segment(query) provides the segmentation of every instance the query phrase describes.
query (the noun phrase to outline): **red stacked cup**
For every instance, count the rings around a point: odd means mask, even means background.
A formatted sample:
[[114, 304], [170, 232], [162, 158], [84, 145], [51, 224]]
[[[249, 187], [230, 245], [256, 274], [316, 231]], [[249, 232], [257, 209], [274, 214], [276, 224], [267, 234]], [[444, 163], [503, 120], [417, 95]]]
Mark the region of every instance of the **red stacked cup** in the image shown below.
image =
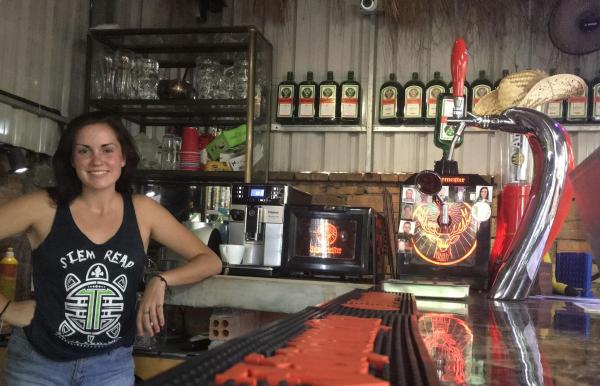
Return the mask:
[[198, 130], [194, 127], [184, 127], [182, 133], [182, 141], [180, 155], [180, 170], [190, 170], [195, 171], [199, 170], [200, 158], [198, 150]]

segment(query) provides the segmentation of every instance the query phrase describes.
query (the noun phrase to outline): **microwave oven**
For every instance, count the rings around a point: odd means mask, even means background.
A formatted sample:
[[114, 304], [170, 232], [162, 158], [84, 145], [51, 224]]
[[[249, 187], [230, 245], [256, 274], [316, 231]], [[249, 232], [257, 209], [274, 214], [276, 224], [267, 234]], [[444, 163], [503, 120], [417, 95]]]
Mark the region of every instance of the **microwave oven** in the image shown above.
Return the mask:
[[369, 279], [376, 280], [377, 266], [381, 261], [384, 245], [384, 226], [383, 217], [372, 208], [364, 207], [330, 206], [314, 205], [302, 206], [288, 205], [285, 210], [284, 233], [284, 244], [282, 250], [282, 262], [284, 272], [291, 275], [322, 277], [335, 277]]

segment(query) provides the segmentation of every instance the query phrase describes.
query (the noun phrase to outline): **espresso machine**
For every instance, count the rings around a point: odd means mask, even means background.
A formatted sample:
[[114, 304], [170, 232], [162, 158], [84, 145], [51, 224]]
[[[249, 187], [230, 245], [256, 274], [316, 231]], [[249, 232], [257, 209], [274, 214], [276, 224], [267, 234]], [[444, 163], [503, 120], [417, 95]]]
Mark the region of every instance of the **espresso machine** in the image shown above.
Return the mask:
[[278, 269], [281, 265], [285, 206], [289, 204], [298, 205], [308, 205], [311, 201], [311, 195], [287, 185], [279, 184], [237, 184], [232, 186], [229, 228], [229, 244], [235, 244], [244, 245], [245, 250], [241, 265], [227, 265], [226, 274], [254, 276], [272, 276], [278, 273]]

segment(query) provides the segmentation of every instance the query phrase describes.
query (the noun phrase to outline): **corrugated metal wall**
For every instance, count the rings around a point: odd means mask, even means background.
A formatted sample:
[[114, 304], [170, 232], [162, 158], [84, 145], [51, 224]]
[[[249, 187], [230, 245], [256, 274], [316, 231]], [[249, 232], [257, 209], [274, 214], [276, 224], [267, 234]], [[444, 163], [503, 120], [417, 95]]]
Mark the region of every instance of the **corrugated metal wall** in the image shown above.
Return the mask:
[[[0, 56], [0, 89], [49, 107], [59, 110], [63, 115], [68, 116], [80, 113], [83, 107], [83, 83], [85, 68], [85, 34], [87, 30], [88, 8], [88, 0], [0, 0], [0, 48], [3, 52]], [[54, 121], [0, 103], [0, 142], [9, 143], [39, 152], [53, 154], [60, 132], [57, 125]]]
[[[515, 71], [527, 68], [556, 69], [560, 72], [572, 72], [579, 66], [587, 79], [593, 78], [599, 69], [600, 52], [579, 56], [563, 54], [552, 45], [547, 32], [547, 21], [554, 2], [541, 0], [484, 2], [478, 1], [436, 1], [418, 2], [422, 16], [416, 23], [397, 24], [379, 14], [375, 23], [369, 23], [369, 17], [359, 11], [359, 0], [300, 0], [274, 1], [236, 0], [232, 5], [231, 19], [224, 18], [224, 24], [257, 24], [274, 46], [274, 83], [283, 80], [287, 71], [295, 71], [297, 81], [304, 79], [307, 70], [313, 70], [318, 81], [322, 80], [327, 70], [333, 70], [338, 81], [345, 79], [346, 70], [355, 69], [363, 86], [367, 86], [368, 53], [373, 43], [369, 39], [370, 28], [376, 28], [375, 48], [376, 58], [374, 87], [377, 91], [390, 72], [395, 72], [401, 81], [407, 81], [413, 71], [418, 71], [425, 82], [431, 78], [434, 71], [440, 71], [446, 80], [450, 79], [449, 65], [450, 51], [455, 37], [462, 36], [468, 42], [471, 55], [467, 79], [473, 80], [483, 68], [492, 79], [499, 77], [503, 68]], [[422, 131], [380, 132], [375, 124], [370, 150], [366, 132], [315, 132], [273, 132], [272, 137], [271, 171], [317, 170], [336, 171], [365, 171], [370, 163], [374, 172], [409, 172], [432, 167], [435, 160], [440, 158], [441, 152], [433, 146], [432, 133]], [[463, 146], [455, 153], [463, 172], [497, 174], [499, 170], [499, 149], [503, 142], [493, 133], [469, 132]], [[593, 131], [573, 131], [572, 136], [578, 163], [600, 144], [600, 134]], [[284, 11], [276, 17], [264, 9], [275, 4], [284, 4]]]
[[[555, 48], [548, 37], [547, 22], [555, 1], [537, 0], [506, 0], [493, 2], [476, 0], [431, 0], [411, 3], [421, 16], [416, 20], [407, 20], [397, 23], [380, 14], [373, 19], [359, 11], [360, 0], [229, 0], [223, 14], [209, 14], [208, 23], [200, 24], [197, 19], [197, 2], [193, 0], [133, 0], [126, 2], [116, 2], [115, 22], [124, 27], [190, 27], [206, 25], [256, 25], [274, 45], [273, 86], [285, 78], [286, 71], [295, 71], [296, 81], [305, 80], [306, 71], [313, 71], [318, 82], [324, 78], [327, 70], [333, 70], [337, 81], [345, 80], [347, 70], [354, 70], [365, 89], [369, 86], [369, 72], [374, 72], [373, 88], [377, 91], [390, 72], [395, 72], [403, 83], [417, 70], [426, 82], [439, 70], [447, 81], [450, 77], [449, 62], [451, 47], [455, 37], [462, 36], [468, 43], [471, 55], [467, 79], [472, 81], [483, 68], [492, 79], [499, 77], [503, 68], [515, 71], [527, 68], [556, 69], [560, 72], [572, 72], [579, 66], [587, 79], [593, 78], [599, 69], [600, 52], [579, 56], [564, 54]], [[362, 129], [349, 132], [335, 132], [322, 126], [308, 132], [280, 130], [272, 133], [270, 169], [274, 171], [345, 171], [410, 172], [430, 167], [442, 154], [433, 144], [431, 130], [421, 128], [410, 131], [383, 131], [363, 119]], [[463, 172], [498, 174], [503, 139], [493, 133], [475, 131], [468, 133], [463, 146], [455, 153]], [[600, 144], [600, 127], [588, 126], [571, 133], [577, 161], [581, 161]], [[374, 49], [374, 62], [369, 61], [370, 49]]]

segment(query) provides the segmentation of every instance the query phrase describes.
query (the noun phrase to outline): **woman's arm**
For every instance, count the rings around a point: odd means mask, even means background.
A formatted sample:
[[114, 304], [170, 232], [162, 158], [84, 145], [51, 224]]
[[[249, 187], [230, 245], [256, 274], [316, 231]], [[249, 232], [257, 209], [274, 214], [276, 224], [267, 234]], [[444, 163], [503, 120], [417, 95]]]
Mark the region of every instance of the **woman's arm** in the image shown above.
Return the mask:
[[162, 278], [156, 277], [149, 281], [140, 304], [137, 317], [138, 333], [148, 333], [152, 335], [159, 332], [164, 323], [164, 317], [163, 308], [166, 285], [173, 286], [195, 283], [213, 275], [220, 273], [222, 266], [221, 261], [218, 256], [190, 231], [178, 221], [161, 205], [144, 196], [135, 196], [136, 213], [140, 213], [138, 220], [144, 228], [149, 227], [149, 237], [185, 258], [187, 263], [165, 272], [159, 273]]
[[[46, 191], [37, 191], [17, 198], [3, 205], [0, 209], [0, 240], [26, 231], [32, 249], [36, 248], [47, 235], [50, 229], [54, 216], [55, 210]], [[0, 295], [0, 310], [4, 309], [1, 319], [11, 325], [21, 327], [28, 325], [33, 317], [35, 306], [35, 301], [31, 300], [12, 302], [6, 307], [8, 301], [4, 296]]]
[[26, 231], [33, 250], [37, 246], [35, 243], [36, 239], [45, 238], [50, 229], [53, 220], [55, 209], [51, 205], [50, 199], [46, 191], [37, 191], [19, 197], [5, 204], [0, 207], [0, 240]]

